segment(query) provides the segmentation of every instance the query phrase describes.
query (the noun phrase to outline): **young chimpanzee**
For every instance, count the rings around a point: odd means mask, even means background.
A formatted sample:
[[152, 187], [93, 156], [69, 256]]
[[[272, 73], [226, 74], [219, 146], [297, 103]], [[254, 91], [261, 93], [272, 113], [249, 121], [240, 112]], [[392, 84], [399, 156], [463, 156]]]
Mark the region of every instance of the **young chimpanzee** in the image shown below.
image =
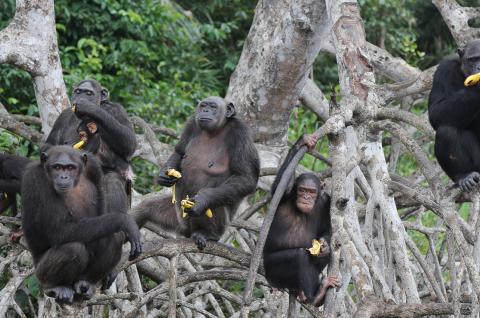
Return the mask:
[[108, 90], [104, 88], [95, 80], [84, 80], [76, 85], [73, 90], [73, 94], [71, 99], [72, 109], [67, 109], [62, 112], [56, 121], [42, 149], [47, 149], [52, 145], [67, 145], [74, 146], [83, 140], [84, 144], [82, 149], [96, 155], [100, 161], [105, 176], [104, 186], [109, 210], [115, 210], [128, 211], [128, 195], [130, 191], [131, 174], [130, 161], [136, 147], [136, 139], [133, 127], [122, 105], [108, 101]]
[[[299, 176], [295, 181], [291, 190], [285, 193], [279, 205], [267, 237], [263, 253], [266, 278], [273, 288], [287, 288], [290, 293], [294, 293], [299, 297], [300, 301], [312, 303], [316, 306], [320, 306], [323, 302], [326, 291], [329, 287], [340, 286], [335, 276], [320, 280], [319, 276], [330, 260], [330, 250], [328, 245], [331, 237], [330, 204], [330, 196], [323, 191], [323, 186], [319, 179], [313, 174], [306, 173]], [[299, 139], [289, 152], [279, 171], [273, 184], [271, 192], [274, 193], [286, 168], [292, 159], [302, 146], [307, 145], [311, 150], [315, 146], [317, 139], [311, 135], [305, 135]], [[313, 240], [317, 240], [320, 249], [311, 254], [307, 249], [312, 247]]]
[[462, 191], [471, 191], [479, 184], [480, 180], [480, 85], [468, 86], [463, 85], [466, 77], [480, 72], [480, 40], [473, 40], [464, 47], [458, 50], [459, 57], [447, 58], [440, 63], [434, 75], [432, 89], [429, 96], [428, 107], [430, 123], [436, 131], [435, 150], [436, 157], [442, 168], [451, 179], [458, 184]]
[[54, 146], [41, 154], [40, 162], [34, 162], [28, 166], [22, 180], [21, 190], [23, 211], [22, 222], [25, 237], [33, 257], [37, 276], [47, 295], [54, 297], [59, 301], [72, 303], [75, 295], [81, 298], [89, 298], [94, 294], [96, 282], [102, 281], [106, 289], [114, 280], [113, 269], [121, 258], [121, 247], [126, 235], [131, 244], [130, 259], [134, 258], [142, 252], [139, 229], [132, 217], [127, 214], [114, 211], [105, 211], [103, 184], [103, 174], [98, 160], [90, 154], [75, 150], [67, 146]]
[[21, 179], [26, 167], [31, 161], [27, 158], [14, 155], [0, 153], [0, 214], [4, 212], [11, 207], [11, 211], [14, 216], [16, 216], [18, 211], [17, 208], [16, 195], [20, 193], [21, 183]]
[[[170, 201], [171, 197], [155, 197], [150, 200], [145, 200], [133, 211], [137, 222], [142, 225], [149, 220], [161, 224], [165, 229], [174, 230], [188, 237], [193, 238], [199, 249], [204, 249], [207, 240], [217, 241], [224, 232], [242, 199], [255, 190], [259, 175], [259, 157], [248, 128], [241, 120], [236, 117], [234, 105], [219, 97], [209, 97], [199, 103], [194, 116], [188, 121], [174, 152], [160, 170], [159, 184], [170, 187], [175, 185], [174, 192], [176, 212], [172, 207]], [[182, 213], [181, 201], [188, 197], [194, 203], [193, 207], [185, 207]], [[178, 179], [168, 174], [169, 169], [175, 169], [183, 175]], [[210, 209], [212, 214], [205, 213]]]

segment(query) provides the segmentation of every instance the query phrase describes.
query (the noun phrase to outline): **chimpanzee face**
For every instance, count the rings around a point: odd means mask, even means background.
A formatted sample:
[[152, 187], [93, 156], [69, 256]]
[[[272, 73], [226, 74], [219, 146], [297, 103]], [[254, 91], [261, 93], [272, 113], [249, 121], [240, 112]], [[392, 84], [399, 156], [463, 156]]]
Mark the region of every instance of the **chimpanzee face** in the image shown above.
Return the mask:
[[[46, 173], [55, 191], [59, 194], [64, 194], [77, 185], [83, 166], [86, 160], [86, 155], [74, 154], [55, 150], [54, 152], [41, 153], [41, 161], [44, 167]], [[83, 159], [79, 159], [81, 155]]]
[[458, 52], [461, 62], [461, 68], [466, 78], [467, 77], [474, 74], [480, 73], [480, 40], [475, 40], [468, 43], [463, 49], [459, 49]]
[[81, 103], [87, 103], [96, 105], [100, 106], [101, 101], [108, 99], [108, 90], [104, 89], [99, 83], [93, 80], [86, 80], [81, 82], [76, 86], [74, 87], [72, 99], [72, 104]]
[[312, 212], [318, 195], [318, 191], [317, 186], [313, 181], [309, 179], [305, 179], [298, 184], [297, 189], [296, 205], [299, 210], [303, 213], [307, 214]]
[[228, 118], [232, 117], [235, 113], [235, 109], [233, 103], [227, 103], [223, 98], [217, 97], [208, 97], [200, 102], [197, 106], [195, 114], [195, 119], [199, 127], [203, 130], [210, 131], [214, 131], [222, 128], [225, 124]]

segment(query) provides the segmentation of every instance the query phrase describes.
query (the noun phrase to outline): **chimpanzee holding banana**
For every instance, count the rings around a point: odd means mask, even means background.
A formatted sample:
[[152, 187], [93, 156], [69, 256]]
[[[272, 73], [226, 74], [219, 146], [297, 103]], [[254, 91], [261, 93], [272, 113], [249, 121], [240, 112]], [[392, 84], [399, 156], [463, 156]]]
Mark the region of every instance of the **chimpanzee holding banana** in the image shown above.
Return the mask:
[[217, 241], [224, 232], [242, 199], [255, 191], [259, 175], [259, 158], [248, 127], [236, 116], [234, 104], [219, 97], [209, 97], [198, 103], [194, 116], [187, 122], [180, 140], [171, 156], [160, 170], [159, 184], [173, 188], [175, 209], [171, 203], [172, 196], [155, 196], [140, 203], [133, 211], [137, 223], [141, 226], [147, 221], [152, 221], [161, 225], [168, 230], [174, 230], [193, 239], [199, 249], [203, 249], [208, 240]]

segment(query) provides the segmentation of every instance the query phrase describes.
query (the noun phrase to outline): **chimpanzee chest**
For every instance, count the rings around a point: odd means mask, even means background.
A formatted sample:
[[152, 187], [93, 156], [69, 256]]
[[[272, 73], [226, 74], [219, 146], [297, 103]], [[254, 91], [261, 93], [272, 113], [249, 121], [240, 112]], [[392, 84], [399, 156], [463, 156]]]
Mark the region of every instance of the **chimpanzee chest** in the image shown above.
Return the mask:
[[93, 183], [89, 180], [82, 176], [78, 183], [76, 187], [70, 190], [65, 196], [65, 203], [69, 213], [73, 218], [75, 220], [77, 220], [88, 217], [94, 217], [98, 215], [97, 205], [98, 197], [97, 189]]
[[229, 164], [230, 160], [227, 149], [227, 146], [224, 140], [224, 133], [211, 138], [205, 134], [201, 134], [190, 141], [188, 145], [184, 156], [182, 160], [181, 170], [182, 176], [181, 180], [192, 192], [204, 187], [210, 187], [215, 186], [223, 182], [230, 174]]

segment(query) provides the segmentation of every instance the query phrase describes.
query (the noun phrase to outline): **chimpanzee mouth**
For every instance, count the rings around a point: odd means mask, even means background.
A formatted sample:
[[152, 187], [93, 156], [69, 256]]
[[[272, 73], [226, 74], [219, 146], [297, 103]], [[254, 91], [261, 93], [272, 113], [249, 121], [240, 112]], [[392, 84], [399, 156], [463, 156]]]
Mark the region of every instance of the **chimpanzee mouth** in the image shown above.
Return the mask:
[[208, 122], [212, 121], [212, 119], [208, 117], [202, 117], [198, 119], [199, 121]]

